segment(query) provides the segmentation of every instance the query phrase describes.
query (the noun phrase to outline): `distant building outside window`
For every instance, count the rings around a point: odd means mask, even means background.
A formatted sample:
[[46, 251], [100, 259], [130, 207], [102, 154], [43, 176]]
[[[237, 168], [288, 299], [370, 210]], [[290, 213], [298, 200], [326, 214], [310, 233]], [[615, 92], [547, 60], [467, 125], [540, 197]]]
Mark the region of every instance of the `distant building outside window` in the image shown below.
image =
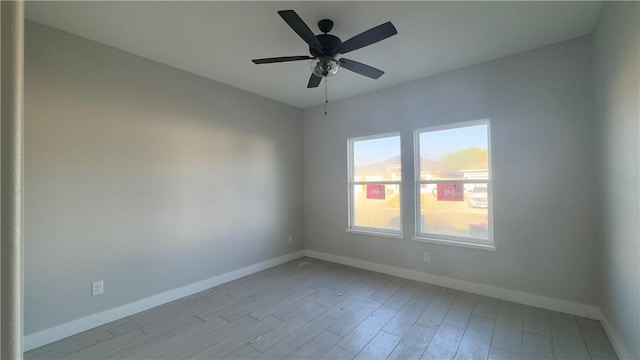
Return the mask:
[[401, 141], [399, 133], [392, 133], [349, 139], [348, 143], [349, 149], [349, 219], [348, 230], [369, 232], [384, 233], [398, 236], [402, 234], [401, 201]]
[[483, 120], [415, 130], [414, 135], [415, 146], [416, 218], [416, 236], [414, 240], [439, 242], [482, 247], [493, 247], [492, 224], [490, 150], [490, 141], [489, 120]]

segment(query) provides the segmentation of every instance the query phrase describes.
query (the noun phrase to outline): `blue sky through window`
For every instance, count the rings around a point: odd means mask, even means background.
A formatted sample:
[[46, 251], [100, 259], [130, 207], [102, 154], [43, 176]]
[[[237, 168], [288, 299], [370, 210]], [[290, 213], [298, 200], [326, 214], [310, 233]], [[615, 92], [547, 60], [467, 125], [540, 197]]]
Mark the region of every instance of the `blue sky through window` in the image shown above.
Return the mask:
[[382, 138], [359, 141], [354, 142], [354, 161], [356, 165], [363, 165], [372, 163], [376, 163], [395, 157], [400, 156], [401, 151], [400, 142], [400, 136], [391, 136]]
[[444, 155], [455, 152], [468, 149], [472, 147], [484, 150], [488, 150], [487, 124], [477, 125], [465, 127], [420, 133], [420, 156], [425, 159], [434, 161], [439, 159]]
[[[487, 124], [471, 126], [420, 133], [420, 156], [429, 160], [437, 160], [444, 155], [474, 147], [483, 150], [488, 150]], [[363, 165], [373, 163], [377, 163], [400, 155], [400, 136], [391, 136], [382, 138], [359, 141], [354, 142], [354, 161], [356, 165]]]

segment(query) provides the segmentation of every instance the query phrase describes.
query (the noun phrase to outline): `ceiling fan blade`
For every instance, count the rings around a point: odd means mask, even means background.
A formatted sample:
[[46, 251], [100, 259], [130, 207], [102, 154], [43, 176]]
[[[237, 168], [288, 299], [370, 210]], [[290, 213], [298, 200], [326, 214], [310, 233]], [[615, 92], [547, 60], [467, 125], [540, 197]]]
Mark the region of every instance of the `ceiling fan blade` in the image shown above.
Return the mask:
[[383, 75], [384, 71], [378, 69], [362, 63], [345, 58], [341, 58], [339, 61], [341, 66], [347, 69], [359, 74], [373, 79], [377, 79]]
[[372, 44], [385, 39], [398, 33], [397, 30], [390, 21], [368, 30], [345, 41], [337, 49], [337, 53], [344, 54], [353, 51]]
[[262, 58], [263, 59], [253, 59], [252, 62], [256, 64], [260, 64], [275, 63], [293, 61], [306, 60], [313, 59], [313, 57], [307, 56], [288, 56], [286, 57]]
[[311, 74], [311, 76], [308, 83], [307, 88], [314, 88], [318, 87], [322, 79], [323, 78], [314, 74]]
[[298, 15], [294, 10], [283, 10], [277, 12], [289, 26], [311, 47], [318, 51], [322, 54], [323, 50], [322, 45], [311, 30], [306, 24]]

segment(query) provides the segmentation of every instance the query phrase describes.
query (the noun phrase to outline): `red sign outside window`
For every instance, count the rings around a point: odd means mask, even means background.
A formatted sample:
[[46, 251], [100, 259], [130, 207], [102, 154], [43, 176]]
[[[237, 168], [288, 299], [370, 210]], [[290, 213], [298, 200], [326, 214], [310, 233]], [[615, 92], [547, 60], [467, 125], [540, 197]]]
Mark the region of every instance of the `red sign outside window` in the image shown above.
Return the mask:
[[464, 201], [464, 184], [437, 184], [437, 197], [438, 201]]
[[367, 199], [385, 199], [385, 185], [375, 184], [368, 184], [367, 187]]

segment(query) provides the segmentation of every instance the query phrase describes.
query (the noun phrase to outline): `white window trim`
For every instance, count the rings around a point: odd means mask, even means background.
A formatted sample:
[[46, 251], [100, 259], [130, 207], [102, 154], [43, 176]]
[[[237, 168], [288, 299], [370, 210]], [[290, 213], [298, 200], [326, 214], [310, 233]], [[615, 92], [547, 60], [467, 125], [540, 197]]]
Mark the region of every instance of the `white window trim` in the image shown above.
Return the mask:
[[351, 228], [345, 229], [345, 232], [350, 233], [356, 234], [373, 236], [389, 238], [394, 239], [404, 239], [404, 235], [396, 233], [388, 233], [376, 230], [376, 231], [369, 230], [372, 228], [365, 228], [353, 227], [355, 228]]
[[[400, 149], [402, 153], [402, 137], [400, 132], [385, 133], [352, 138], [349, 138], [347, 142], [348, 150], [347, 172], [348, 178], [347, 184], [348, 188], [348, 222], [346, 232], [399, 239], [404, 239], [403, 230], [402, 195], [402, 178], [397, 181], [354, 181], [354, 161], [353, 146], [354, 142], [396, 136], [400, 138]], [[355, 210], [353, 202], [353, 186], [359, 184], [371, 184], [398, 185], [400, 190], [400, 216], [399, 220], [400, 224], [400, 231], [377, 228], [354, 226], [354, 212]]]
[[[491, 154], [491, 142], [490, 119], [478, 120], [441, 125], [416, 129], [413, 131], [414, 141], [414, 197], [415, 235], [412, 239], [413, 241], [434, 243], [478, 249], [497, 251], [493, 234], [493, 193], [492, 189], [493, 177]], [[474, 183], [486, 183], [488, 191], [488, 240], [478, 238], [466, 237], [459, 237], [447, 235], [430, 233], [424, 233], [420, 232], [421, 209], [420, 186], [424, 183], [440, 183], [442, 182]], [[489, 179], [483, 180], [474, 179], [437, 181], [420, 179], [420, 142], [419, 138], [421, 133], [442, 130], [448, 130], [465, 127], [473, 126], [476, 125], [487, 125], [488, 154], [489, 153], [488, 165]]]
[[484, 250], [493, 251], [497, 251], [496, 245], [490, 244], [475, 243], [467, 241], [455, 241], [451, 239], [444, 239], [424, 237], [419, 237], [417, 236], [412, 238], [413, 241], [427, 243], [443, 244], [444, 245], [455, 246], [467, 248]]

